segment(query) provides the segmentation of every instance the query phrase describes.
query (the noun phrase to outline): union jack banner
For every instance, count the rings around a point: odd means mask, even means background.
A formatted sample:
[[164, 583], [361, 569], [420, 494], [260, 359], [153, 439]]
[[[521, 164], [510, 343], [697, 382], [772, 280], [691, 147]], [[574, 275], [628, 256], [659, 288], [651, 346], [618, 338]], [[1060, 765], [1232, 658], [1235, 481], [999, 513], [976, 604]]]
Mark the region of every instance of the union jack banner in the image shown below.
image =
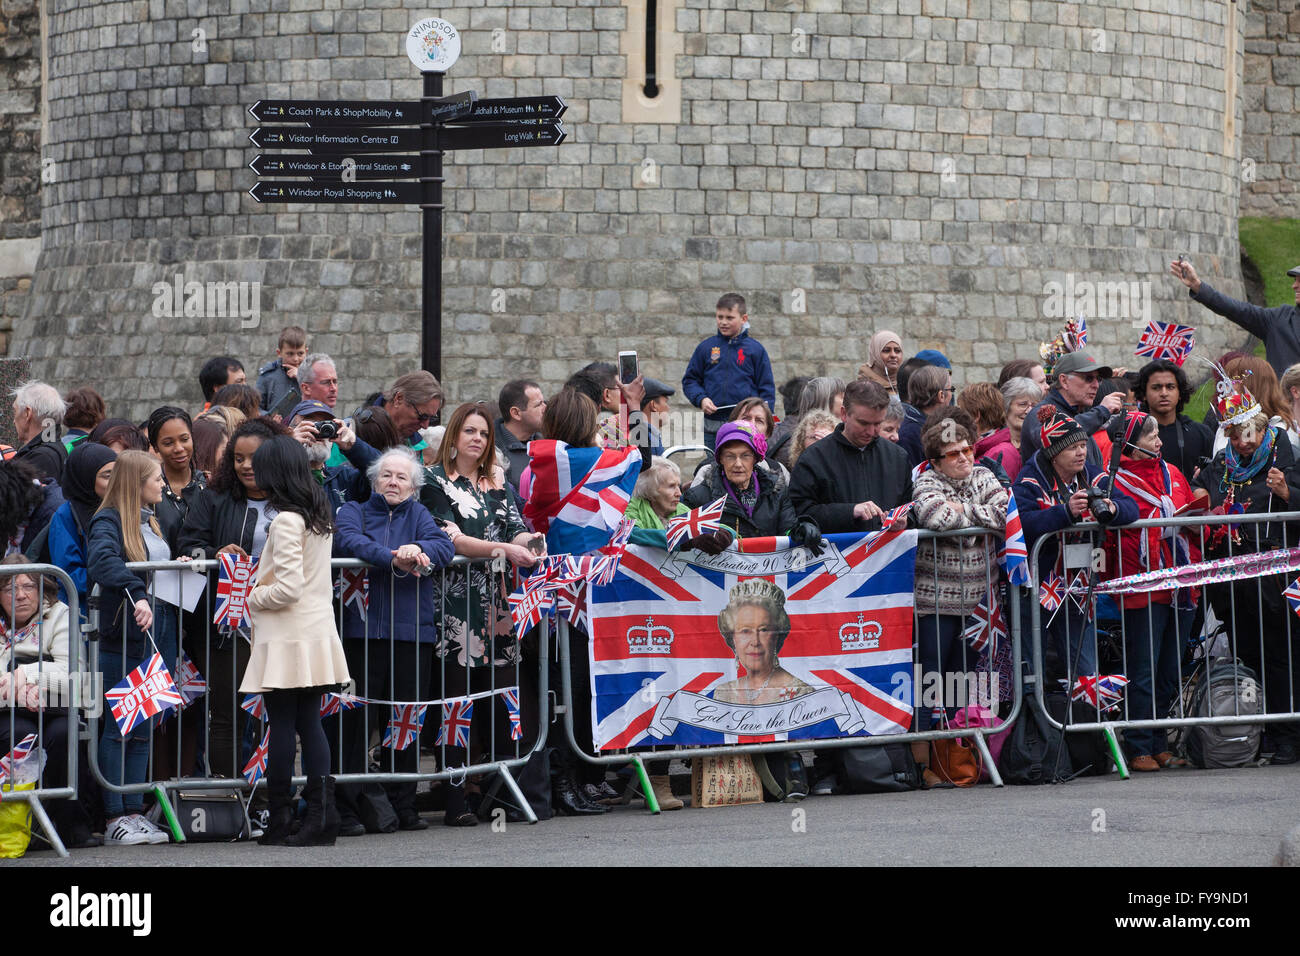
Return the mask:
[[976, 653], [982, 651], [992, 642], [991, 654], [996, 650], [999, 641], [1008, 637], [1007, 625], [1000, 604], [997, 599], [996, 586], [987, 593], [973, 613], [973, 621], [963, 631], [963, 638]]
[[171, 708], [183, 705], [184, 701], [163, 661], [161, 654], [155, 653], [144, 663], [131, 672], [118, 684], [106, 692], [106, 699], [124, 737], [131, 732], [138, 724]]
[[321, 718], [339, 713], [343, 710], [348, 710], [364, 705], [355, 695], [345, 693], [327, 692], [322, 697], [320, 712]]
[[669, 518], [666, 525], [667, 542], [670, 550], [677, 550], [682, 542], [720, 529], [723, 512], [727, 498], [724, 496], [710, 503], [691, 510], [681, 515]]
[[255, 695], [246, 695], [241, 704], [241, 708], [247, 712], [253, 717], [260, 720], [265, 720], [266, 714], [264, 699], [260, 693]]
[[[1116, 709], [1123, 695], [1125, 685], [1129, 682], [1125, 675], [1081, 675], [1075, 679], [1071, 692], [1071, 700], [1084, 701], [1104, 712]], [[1060, 679], [1061, 686], [1066, 686], [1066, 680]]]
[[1065, 599], [1065, 587], [1064, 582], [1054, 570], [1040, 583], [1039, 594], [1039, 601], [1042, 607], [1050, 612], [1055, 612], [1061, 605]]
[[217, 604], [214, 616], [214, 624], [236, 628], [250, 624], [246, 600], [255, 580], [256, 568], [253, 558], [229, 553], [218, 554], [219, 566], [217, 593]]
[[593, 701], [591, 716], [596, 747], [605, 751], [652, 744], [718, 744], [887, 734], [907, 731], [913, 718], [912, 612], [917, 531], [827, 535], [823, 554], [814, 558], [784, 537], [745, 539], [740, 548], [714, 556], [629, 545], [610, 586], [589, 585], [588, 606]]
[[353, 604], [363, 615], [368, 608], [369, 592], [368, 569], [357, 568], [353, 569], [340, 569], [340, 574], [337, 590], [342, 599], [342, 606]]
[[503, 690], [502, 695], [506, 708], [511, 727], [511, 740], [519, 740], [523, 737], [519, 704], [518, 687]]
[[1140, 337], [1135, 355], [1149, 358], [1153, 360], [1167, 360], [1181, 366], [1193, 350], [1195, 342], [1195, 331], [1193, 327], [1173, 323], [1152, 320], [1147, 325]]
[[435, 744], [467, 748], [470, 742], [470, 729], [474, 702], [466, 698], [461, 698], [442, 703], [442, 724]]
[[193, 701], [207, 692], [207, 682], [188, 655], [182, 652], [177, 675], [179, 681], [178, 686], [179, 692], [183, 700], [182, 710], [189, 706]]
[[1284, 595], [1294, 613], [1300, 616], [1300, 577], [1284, 591]]
[[27, 735], [16, 745], [12, 749], [6, 757], [0, 760], [0, 784], [6, 783], [22, 763], [33, 751], [37, 738], [37, 734], [33, 733]]
[[243, 775], [250, 785], [255, 785], [265, 775], [269, 752], [269, 725], [268, 725], [261, 742], [242, 771]]
[[398, 750], [405, 750], [417, 737], [422, 728], [428, 705], [405, 704], [392, 706], [392, 714], [386, 727], [381, 746]]
[[1010, 584], [1020, 586], [1029, 586], [1030, 580], [1026, 543], [1014, 493], [1009, 495], [1006, 517], [1006, 527], [1003, 550], [1000, 555], [1000, 561], [1006, 573]]

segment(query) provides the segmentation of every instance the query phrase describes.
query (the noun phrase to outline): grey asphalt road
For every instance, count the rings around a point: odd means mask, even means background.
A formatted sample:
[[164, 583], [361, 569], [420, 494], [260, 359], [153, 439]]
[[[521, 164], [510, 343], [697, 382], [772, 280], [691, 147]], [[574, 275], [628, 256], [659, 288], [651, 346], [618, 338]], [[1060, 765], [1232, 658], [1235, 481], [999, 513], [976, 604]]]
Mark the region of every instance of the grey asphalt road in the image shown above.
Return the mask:
[[763, 865], [1258, 866], [1270, 864], [1283, 836], [1300, 822], [1300, 765], [1215, 771], [1167, 770], [1122, 781], [1115, 774], [1046, 787], [1005, 787], [879, 795], [812, 797], [800, 803], [676, 811], [655, 816], [632, 806], [592, 819], [559, 818], [535, 825], [509, 824], [501, 833], [484, 824], [472, 829], [446, 829], [434, 813], [429, 831], [341, 839], [334, 848], [265, 848], [250, 844], [104, 848], [76, 851], [64, 862], [48, 852], [35, 853], [5, 866], [93, 867], [110, 865], [142, 867], [320, 865], [455, 866], [600, 866]]

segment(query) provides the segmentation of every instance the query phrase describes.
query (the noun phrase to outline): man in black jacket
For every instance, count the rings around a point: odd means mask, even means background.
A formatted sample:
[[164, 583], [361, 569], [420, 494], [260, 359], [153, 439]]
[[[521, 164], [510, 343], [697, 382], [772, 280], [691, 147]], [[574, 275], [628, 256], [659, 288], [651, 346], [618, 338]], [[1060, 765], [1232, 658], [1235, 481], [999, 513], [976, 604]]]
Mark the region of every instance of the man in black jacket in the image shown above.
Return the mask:
[[13, 391], [13, 420], [20, 444], [15, 457], [31, 465], [39, 476], [56, 482], [60, 480], [67, 452], [61, 438], [63, 420], [66, 406], [57, 389], [43, 382], [31, 381], [22, 384]]
[[861, 380], [851, 383], [845, 391], [840, 424], [833, 433], [808, 447], [799, 458], [790, 483], [790, 498], [798, 517], [814, 520], [823, 533], [861, 532], [879, 530], [883, 514], [911, 500], [912, 492], [908, 455], [896, 443], [876, 437], [889, 403], [889, 394], [877, 383]]
[[1230, 298], [1200, 280], [1195, 270], [1188, 261], [1180, 259], [1170, 263], [1171, 272], [1188, 288], [1190, 297], [1211, 310], [1227, 318], [1264, 342], [1266, 359], [1280, 378], [1288, 367], [1300, 361], [1300, 265], [1288, 270], [1287, 275], [1293, 278], [1292, 288], [1295, 295], [1295, 303], [1271, 308], [1264, 308]]

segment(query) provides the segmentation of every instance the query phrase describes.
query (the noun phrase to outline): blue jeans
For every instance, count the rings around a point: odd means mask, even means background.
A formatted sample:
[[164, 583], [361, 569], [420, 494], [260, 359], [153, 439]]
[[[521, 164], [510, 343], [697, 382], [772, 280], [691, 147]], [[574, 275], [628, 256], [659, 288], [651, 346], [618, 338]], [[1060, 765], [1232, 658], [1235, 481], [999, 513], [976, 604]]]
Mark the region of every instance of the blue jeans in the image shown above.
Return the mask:
[[[139, 722], [125, 739], [107, 704], [101, 717], [102, 731], [98, 749], [99, 766], [106, 780], [113, 784], [137, 784], [147, 781], [153, 718]], [[153, 606], [154, 622], [150, 629], [169, 672], [175, 677], [178, 652], [178, 620], [176, 608], [160, 602]], [[123, 645], [120, 641], [102, 644], [99, 658], [104, 690], [109, 690], [152, 656], [153, 648], [148, 645], [143, 658], [125, 658], [122, 653]], [[139, 793], [118, 793], [104, 787], [103, 798], [106, 819], [111, 820], [124, 814], [139, 813], [143, 808], [143, 795]], [[130, 637], [140, 638], [132, 620], [128, 626], [134, 634]]]
[[[1126, 718], [1133, 720], [1159, 719], [1168, 715], [1179, 692], [1179, 659], [1195, 614], [1193, 609], [1179, 610], [1168, 604], [1151, 603], [1148, 607], [1128, 609], [1123, 612], [1128, 676]], [[1161, 729], [1125, 729], [1124, 737], [1132, 756], [1153, 755], [1167, 751], [1166, 731]]]

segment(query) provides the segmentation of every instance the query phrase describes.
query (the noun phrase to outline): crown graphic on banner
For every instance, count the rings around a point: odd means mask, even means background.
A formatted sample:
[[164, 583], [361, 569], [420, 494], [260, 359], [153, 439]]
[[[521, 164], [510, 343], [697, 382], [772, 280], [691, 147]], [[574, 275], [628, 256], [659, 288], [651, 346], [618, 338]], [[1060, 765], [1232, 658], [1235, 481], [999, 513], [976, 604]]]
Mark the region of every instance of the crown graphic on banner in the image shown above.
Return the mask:
[[881, 632], [881, 628], [878, 622], [866, 620], [863, 614], [859, 613], [855, 622], [844, 624], [838, 632], [842, 651], [871, 650], [878, 649]]
[[644, 626], [634, 626], [627, 629], [626, 636], [629, 654], [638, 655], [670, 655], [675, 636], [671, 628], [664, 625], [655, 625], [653, 617], [647, 616]]

